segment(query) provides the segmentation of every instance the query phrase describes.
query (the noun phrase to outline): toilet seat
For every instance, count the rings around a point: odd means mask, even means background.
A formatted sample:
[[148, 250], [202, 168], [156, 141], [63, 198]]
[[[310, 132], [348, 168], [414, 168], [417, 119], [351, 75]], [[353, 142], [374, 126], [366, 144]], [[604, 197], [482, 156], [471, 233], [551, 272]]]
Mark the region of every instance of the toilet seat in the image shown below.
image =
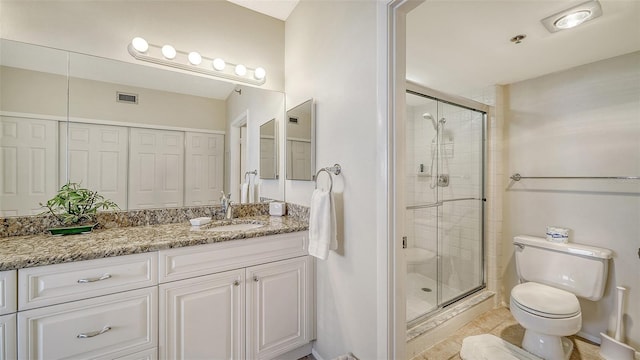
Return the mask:
[[581, 313], [580, 305], [576, 296], [572, 293], [545, 285], [533, 282], [528, 282], [515, 286], [511, 292], [512, 303], [520, 308], [524, 311], [546, 318], [555, 319], [560, 319], [574, 317]]

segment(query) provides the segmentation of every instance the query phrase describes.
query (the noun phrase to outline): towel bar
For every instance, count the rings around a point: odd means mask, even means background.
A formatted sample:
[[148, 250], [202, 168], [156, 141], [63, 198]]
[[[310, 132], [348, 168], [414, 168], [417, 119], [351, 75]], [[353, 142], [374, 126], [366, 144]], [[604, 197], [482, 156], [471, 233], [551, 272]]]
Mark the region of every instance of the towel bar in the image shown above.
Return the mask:
[[640, 176], [613, 176], [607, 177], [585, 176], [574, 176], [562, 177], [540, 176], [528, 177], [522, 176], [518, 173], [515, 173], [509, 178], [515, 181], [519, 181], [522, 179], [609, 179], [632, 180], [640, 180]]

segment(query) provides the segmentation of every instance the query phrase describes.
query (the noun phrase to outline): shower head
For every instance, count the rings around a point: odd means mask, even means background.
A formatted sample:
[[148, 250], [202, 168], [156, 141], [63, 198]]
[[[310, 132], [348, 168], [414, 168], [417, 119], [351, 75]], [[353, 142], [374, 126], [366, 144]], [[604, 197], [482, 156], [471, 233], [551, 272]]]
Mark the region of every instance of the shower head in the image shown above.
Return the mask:
[[433, 126], [437, 131], [437, 126], [435, 118], [430, 114], [430, 113], [426, 112], [422, 114], [422, 117], [426, 120], [431, 120]]

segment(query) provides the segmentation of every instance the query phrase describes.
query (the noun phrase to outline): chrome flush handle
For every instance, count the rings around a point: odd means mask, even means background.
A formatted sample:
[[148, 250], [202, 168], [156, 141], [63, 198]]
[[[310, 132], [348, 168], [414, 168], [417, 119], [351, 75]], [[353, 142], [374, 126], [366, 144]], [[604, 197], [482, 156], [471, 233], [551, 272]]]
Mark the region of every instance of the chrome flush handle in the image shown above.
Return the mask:
[[515, 246], [517, 251], [523, 251], [525, 247], [523, 244], [515, 243], [514, 246]]

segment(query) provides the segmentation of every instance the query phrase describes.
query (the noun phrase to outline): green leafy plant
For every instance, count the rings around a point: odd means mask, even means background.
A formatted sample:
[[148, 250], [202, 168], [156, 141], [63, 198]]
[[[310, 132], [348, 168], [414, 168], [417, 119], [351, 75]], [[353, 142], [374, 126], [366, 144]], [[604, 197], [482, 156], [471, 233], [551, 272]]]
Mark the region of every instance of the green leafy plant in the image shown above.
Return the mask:
[[69, 182], [61, 187], [53, 198], [49, 199], [45, 204], [39, 203], [43, 207], [49, 209], [42, 214], [50, 213], [60, 221], [64, 225], [78, 225], [89, 222], [94, 221], [97, 210], [119, 209], [116, 203], [103, 197], [96, 192], [82, 187], [78, 184]]

